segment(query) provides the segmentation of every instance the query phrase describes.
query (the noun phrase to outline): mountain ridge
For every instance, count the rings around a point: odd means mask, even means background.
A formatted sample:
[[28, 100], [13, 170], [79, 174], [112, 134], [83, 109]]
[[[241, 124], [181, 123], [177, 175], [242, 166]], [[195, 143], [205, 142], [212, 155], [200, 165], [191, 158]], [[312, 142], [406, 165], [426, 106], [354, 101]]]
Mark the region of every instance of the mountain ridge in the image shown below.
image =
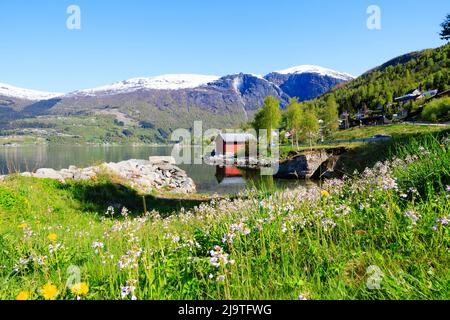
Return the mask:
[[92, 88], [76, 90], [66, 93], [47, 92], [17, 87], [7, 84], [0, 83], [0, 96], [8, 97], [9, 96], [32, 101], [53, 99], [54, 98], [62, 98], [70, 96], [80, 95], [113, 94], [126, 93], [139, 90], [170, 90], [193, 89], [210, 84], [224, 78], [241, 74], [249, 75], [254, 77], [268, 80], [268, 75], [275, 73], [286, 75], [315, 74], [322, 76], [326, 76], [340, 80], [345, 81], [355, 78], [349, 74], [318, 66], [310, 65], [299, 65], [284, 70], [272, 72], [264, 76], [246, 73], [238, 73], [221, 76], [194, 74], [167, 74], [149, 77], [137, 77], [119, 81], [110, 84]]
[[0, 83], [0, 96], [17, 98], [27, 100], [33, 101], [42, 100], [46, 100], [54, 98], [63, 95], [63, 93], [49, 92], [17, 87], [9, 84], [4, 83]]
[[[306, 73], [299, 73], [298, 68], [295, 74], [278, 75], [276, 84], [273, 77], [242, 73], [221, 76], [187, 75], [167, 75], [144, 78], [134, 78], [117, 82], [106, 86], [76, 91], [62, 95], [52, 94], [48, 100], [29, 100], [5, 96], [0, 93], [0, 129], [5, 133], [16, 134], [26, 127], [39, 128], [55, 127], [58, 133], [63, 136], [73, 132], [76, 137], [84, 132], [70, 125], [68, 121], [57, 118], [78, 119], [85, 118], [84, 126], [92, 127], [92, 120], [104, 126], [104, 119], [111, 119], [109, 127], [104, 129], [108, 132], [102, 134], [101, 141], [117, 141], [122, 134], [129, 136], [135, 127], [136, 140], [166, 142], [171, 132], [178, 128], [192, 128], [194, 121], [202, 120], [204, 128], [230, 128], [252, 119], [255, 113], [262, 105], [266, 96], [273, 96], [280, 101], [280, 106], [284, 108], [291, 97], [296, 96], [303, 100], [315, 98], [328, 91], [335, 85], [344, 81], [341, 77], [333, 79], [333, 73], [325, 74], [318, 69], [303, 68]], [[91, 132], [99, 132], [94, 127]]]

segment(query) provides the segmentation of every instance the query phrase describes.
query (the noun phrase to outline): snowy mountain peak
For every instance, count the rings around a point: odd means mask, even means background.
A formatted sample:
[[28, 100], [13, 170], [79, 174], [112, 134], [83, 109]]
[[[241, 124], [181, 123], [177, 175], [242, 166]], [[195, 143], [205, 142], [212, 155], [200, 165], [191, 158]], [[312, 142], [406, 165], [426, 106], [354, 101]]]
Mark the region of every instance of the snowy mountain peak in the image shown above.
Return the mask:
[[169, 74], [159, 76], [146, 78], [144, 77], [131, 79], [118, 82], [108, 85], [92, 89], [88, 89], [74, 92], [70, 95], [83, 94], [87, 95], [104, 94], [114, 94], [131, 92], [144, 89], [163, 90], [174, 90], [196, 88], [217, 80], [221, 77], [215, 76], [188, 74]]
[[12, 97], [27, 100], [33, 101], [46, 100], [58, 97], [62, 95], [61, 93], [57, 93], [43, 92], [39, 91], [15, 87], [7, 84], [0, 83], [0, 96]]
[[[291, 68], [274, 72], [264, 77], [260, 75], [243, 73], [228, 75], [223, 77], [206, 75], [190, 74], [170, 74], [152, 77], [146, 77], [134, 78], [95, 88], [75, 91], [67, 94], [43, 92], [15, 87], [10, 85], [0, 83], [0, 96], [16, 98], [33, 101], [46, 100], [58, 97], [81, 97], [110, 96], [121, 94], [131, 93], [143, 90], [169, 90], [192, 89], [202, 87], [206, 87], [209, 83], [214, 87], [230, 88], [237, 92], [242, 91], [242, 88], [247, 87], [251, 84], [256, 87], [258, 86], [273, 85], [282, 90], [287, 90], [286, 93], [294, 96], [304, 89], [298, 86], [295, 81], [290, 85], [285, 85], [290, 81], [291, 75], [311, 74], [316, 74], [322, 76], [327, 76], [337, 83], [353, 79], [354, 77], [346, 73], [339, 72], [318, 66], [308, 65], [301, 65]], [[335, 84], [335, 83], [325, 85], [324, 90]], [[305, 99], [310, 96], [302, 92]]]
[[351, 75], [346, 73], [340, 72], [330, 69], [319, 66], [311, 65], [299, 65], [301, 66], [297, 66], [289, 68], [284, 70], [276, 71], [276, 73], [286, 75], [291, 74], [314, 73], [319, 74], [323, 76], [329, 76], [337, 79], [348, 80], [354, 79], [355, 78]]

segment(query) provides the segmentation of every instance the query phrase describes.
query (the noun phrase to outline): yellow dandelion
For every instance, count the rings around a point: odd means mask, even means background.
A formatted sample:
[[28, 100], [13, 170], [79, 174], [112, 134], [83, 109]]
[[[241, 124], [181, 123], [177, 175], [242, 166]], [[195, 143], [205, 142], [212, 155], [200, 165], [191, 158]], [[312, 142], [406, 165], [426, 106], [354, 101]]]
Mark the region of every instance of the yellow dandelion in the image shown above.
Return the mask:
[[57, 239], [57, 235], [54, 233], [50, 234], [49, 234], [47, 238], [49, 239], [47, 240], [54, 241]]
[[56, 286], [50, 283], [46, 283], [42, 288], [41, 293], [43, 297], [47, 300], [54, 300], [58, 294], [58, 291]]
[[28, 300], [30, 296], [29, 292], [26, 291], [22, 291], [16, 296], [16, 300]]
[[331, 196], [329, 192], [325, 190], [322, 190], [321, 193], [322, 196], [325, 197], [330, 197]]
[[22, 229], [26, 228], [29, 226], [25, 223], [23, 223], [17, 226], [19, 227], [17, 228]]
[[89, 289], [88, 285], [86, 283], [82, 282], [81, 283], [75, 284], [71, 289], [72, 293], [77, 296], [80, 296], [85, 295], [88, 293]]

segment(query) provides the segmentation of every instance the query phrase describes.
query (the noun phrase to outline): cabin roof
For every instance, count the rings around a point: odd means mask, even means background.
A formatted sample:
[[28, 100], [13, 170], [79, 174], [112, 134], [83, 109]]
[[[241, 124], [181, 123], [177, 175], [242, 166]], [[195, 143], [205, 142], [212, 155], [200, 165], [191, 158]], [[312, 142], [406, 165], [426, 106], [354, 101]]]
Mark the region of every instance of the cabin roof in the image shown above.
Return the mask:
[[236, 142], [239, 143], [243, 143], [251, 140], [255, 140], [255, 138], [252, 134], [246, 133], [222, 133], [217, 137], [219, 137], [226, 143], [232, 143]]

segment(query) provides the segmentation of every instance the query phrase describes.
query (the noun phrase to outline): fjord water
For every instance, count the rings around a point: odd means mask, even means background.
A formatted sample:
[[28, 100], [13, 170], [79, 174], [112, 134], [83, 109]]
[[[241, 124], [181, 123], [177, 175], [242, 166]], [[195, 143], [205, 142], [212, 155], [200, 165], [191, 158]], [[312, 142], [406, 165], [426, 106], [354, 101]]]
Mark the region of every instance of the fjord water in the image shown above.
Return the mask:
[[[51, 168], [58, 170], [74, 165], [81, 168], [108, 162], [118, 162], [131, 159], [147, 159], [151, 156], [171, 156], [173, 147], [167, 146], [109, 146], [87, 145], [25, 145], [16, 147], [0, 147], [0, 175], [28, 171], [32, 172], [40, 168]], [[282, 187], [292, 187], [304, 185], [305, 181], [281, 180], [272, 181], [272, 177], [261, 178], [257, 173], [242, 172], [242, 176], [228, 176], [216, 167], [204, 164], [180, 164], [179, 167], [186, 171], [189, 176], [195, 181], [198, 193], [213, 194], [233, 194], [244, 190], [250, 186], [257, 186], [262, 181], [267, 184], [275, 184]]]

